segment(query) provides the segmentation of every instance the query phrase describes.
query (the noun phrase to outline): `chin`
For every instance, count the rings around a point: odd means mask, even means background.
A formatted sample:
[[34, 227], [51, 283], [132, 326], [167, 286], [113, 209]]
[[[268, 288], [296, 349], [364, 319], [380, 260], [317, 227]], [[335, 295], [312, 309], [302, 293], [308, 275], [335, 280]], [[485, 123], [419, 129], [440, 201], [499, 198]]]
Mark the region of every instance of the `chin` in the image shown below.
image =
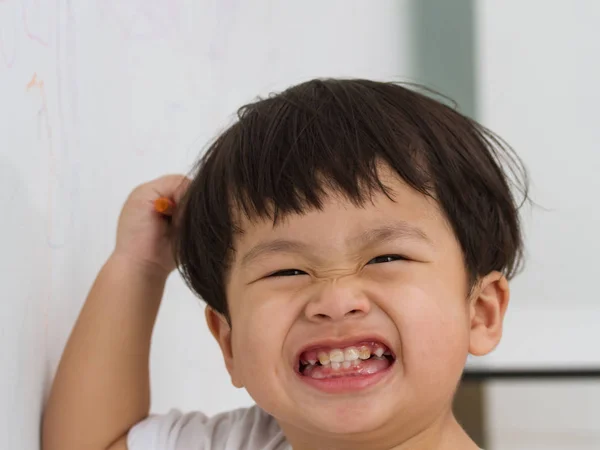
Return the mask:
[[366, 405], [362, 402], [358, 405], [356, 400], [350, 400], [341, 405], [339, 401], [328, 407], [322, 408], [318, 411], [311, 410], [305, 411], [306, 417], [306, 421], [310, 422], [311, 426], [318, 429], [321, 433], [339, 435], [349, 435], [359, 433], [367, 433], [379, 429], [389, 421], [393, 414], [392, 411], [386, 411], [386, 408], [382, 408], [381, 402], [376, 402]]

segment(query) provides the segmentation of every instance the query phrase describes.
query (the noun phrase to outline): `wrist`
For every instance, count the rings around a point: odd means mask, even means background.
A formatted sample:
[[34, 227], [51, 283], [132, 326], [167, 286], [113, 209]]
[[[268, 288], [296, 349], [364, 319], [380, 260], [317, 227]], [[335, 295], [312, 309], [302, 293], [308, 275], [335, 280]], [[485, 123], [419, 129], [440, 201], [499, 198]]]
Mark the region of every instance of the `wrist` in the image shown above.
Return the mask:
[[116, 268], [115, 270], [128, 273], [134, 272], [142, 277], [151, 279], [153, 280], [166, 281], [171, 272], [157, 263], [137, 259], [130, 255], [121, 253], [115, 249], [110, 256], [106, 264]]

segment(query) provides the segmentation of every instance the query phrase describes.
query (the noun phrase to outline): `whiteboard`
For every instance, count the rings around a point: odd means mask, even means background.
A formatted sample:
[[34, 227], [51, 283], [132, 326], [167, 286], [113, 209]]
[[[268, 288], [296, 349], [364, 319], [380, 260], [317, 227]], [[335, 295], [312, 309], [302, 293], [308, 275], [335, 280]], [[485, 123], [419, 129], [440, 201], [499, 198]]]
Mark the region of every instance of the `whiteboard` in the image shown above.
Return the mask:
[[[0, 342], [3, 359], [0, 375], [0, 448], [38, 449], [40, 414], [66, 340], [93, 280], [113, 247], [118, 213], [133, 186], [166, 173], [187, 172], [208, 141], [228, 124], [238, 106], [261, 95], [319, 75], [419, 80], [414, 10], [410, 1], [359, 2], [200, 0], [51, 2], [0, 0], [0, 166], [3, 250], [0, 254], [0, 282], [4, 289], [0, 309]], [[478, 103], [484, 122], [506, 136], [528, 162], [544, 204], [557, 210], [553, 217], [534, 211], [527, 223], [531, 262], [526, 272], [516, 280], [505, 340], [496, 353], [471, 364], [497, 365], [599, 363], [597, 346], [600, 312], [594, 287], [598, 273], [593, 256], [599, 254], [597, 209], [592, 208], [598, 188], [596, 144], [600, 137], [590, 109], [598, 102], [598, 90], [591, 92], [583, 86], [598, 78], [598, 65], [577, 51], [576, 37], [564, 44], [574, 63], [591, 65], [587, 74], [557, 70], [549, 54], [537, 62], [547, 80], [569, 84], [573, 98], [559, 98], [569, 107], [574, 98], [590, 110], [569, 128], [556, 122], [532, 121], [538, 114], [549, 113], [545, 90], [534, 91], [527, 109], [508, 121], [524, 94], [507, 95], [519, 86], [518, 77], [505, 73], [505, 44], [511, 40], [493, 20], [495, 12], [488, 2], [477, 18], [487, 26], [481, 33]], [[168, 281], [153, 340], [151, 367], [154, 411], [160, 412], [174, 406], [187, 410], [200, 409], [209, 414], [251, 403], [248, 394], [231, 388], [217, 348], [205, 327], [202, 307], [175, 273]], [[566, 175], [561, 168], [570, 161], [578, 160], [580, 175]], [[579, 128], [577, 146], [569, 146], [568, 161], [559, 152]], [[579, 261], [565, 273], [552, 261]], [[542, 124], [548, 123], [555, 139], [540, 137]], [[592, 33], [599, 43], [596, 29], [579, 28], [573, 22], [573, 32]], [[536, 23], [548, 40], [552, 26]], [[534, 70], [526, 56], [516, 51], [527, 70]], [[536, 123], [535, 137], [523, 123]], [[552, 164], [548, 164], [547, 149], [554, 148]], [[562, 332], [549, 331], [548, 323], [555, 323]]]

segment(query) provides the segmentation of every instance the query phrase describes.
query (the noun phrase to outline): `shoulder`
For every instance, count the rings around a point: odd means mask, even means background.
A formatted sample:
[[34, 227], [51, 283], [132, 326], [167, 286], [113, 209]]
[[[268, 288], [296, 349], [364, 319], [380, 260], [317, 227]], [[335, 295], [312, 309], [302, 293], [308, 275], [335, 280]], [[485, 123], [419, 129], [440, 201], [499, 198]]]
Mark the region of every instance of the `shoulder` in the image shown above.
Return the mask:
[[286, 450], [285, 439], [277, 423], [274, 418], [255, 405], [249, 408], [242, 408], [226, 412], [209, 417], [200, 412], [183, 413], [176, 409], [170, 410], [167, 414], [159, 415], [152, 415], [134, 426], [129, 432], [127, 439], [128, 450], [203, 450], [207, 449], [236, 450]]

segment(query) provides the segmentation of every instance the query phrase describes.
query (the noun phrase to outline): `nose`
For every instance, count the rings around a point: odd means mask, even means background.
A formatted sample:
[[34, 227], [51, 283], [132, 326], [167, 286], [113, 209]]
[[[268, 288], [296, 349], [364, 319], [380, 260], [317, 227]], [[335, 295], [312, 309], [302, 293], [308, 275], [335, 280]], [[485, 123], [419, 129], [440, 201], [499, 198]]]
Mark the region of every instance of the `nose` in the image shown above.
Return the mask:
[[354, 282], [349, 279], [336, 279], [332, 281], [324, 282], [320, 289], [308, 303], [305, 308], [305, 314], [308, 319], [313, 322], [334, 321], [340, 321], [352, 317], [360, 317], [368, 314], [371, 307], [369, 299], [363, 290]]

